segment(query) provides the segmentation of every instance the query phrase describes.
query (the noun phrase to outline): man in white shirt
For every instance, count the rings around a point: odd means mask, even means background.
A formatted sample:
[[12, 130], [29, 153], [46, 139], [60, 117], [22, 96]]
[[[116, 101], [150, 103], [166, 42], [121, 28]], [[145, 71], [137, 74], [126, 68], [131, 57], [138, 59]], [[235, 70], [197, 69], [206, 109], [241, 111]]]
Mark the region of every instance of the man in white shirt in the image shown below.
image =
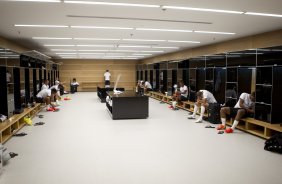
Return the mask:
[[47, 110], [52, 107], [52, 108], [56, 108], [55, 107], [51, 102], [55, 102], [57, 95], [57, 90], [53, 88], [54, 89], [44, 89], [39, 92], [36, 96], [37, 97], [36, 100], [37, 103], [46, 103], [47, 107]]
[[188, 95], [189, 91], [187, 86], [185, 85], [183, 81], [181, 81], [179, 82], [180, 88], [178, 92], [177, 89], [177, 85], [175, 86], [174, 84], [175, 89], [175, 93], [172, 98], [172, 106], [171, 106], [168, 108], [176, 109], [176, 104], [182, 103], [180, 102], [182, 101], [187, 101], [188, 99]]
[[76, 80], [76, 78], [73, 78], [73, 82], [71, 84], [71, 93], [73, 93], [77, 92], [77, 88], [79, 85], [79, 84]]
[[104, 72], [105, 84], [105, 88], [109, 88], [110, 86], [110, 79], [111, 75], [109, 71], [110, 70], [106, 70], [105, 74]]
[[254, 112], [255, 93], [256, 92], [254, 92], [250, 94], [246, 93], [242, 93], [240, 96], [240, 98], [236, 105], [233, 107], [224, 107], [220, 109], [221, 120], [222, 124], [216, 128], [218, 129], [216, 130], [224, 130], [226, 126], [226, 116], [229, 115], [232, 117], [235, 117], [235, 119], [231, 128], [228, 128], [224, 131], [227, 133], [233, 133], [241, 118], [242, 118], [250, 114], [253, 114]]
[[196, 118], [196, 114], [200, 106], [201, 108], [200, 116], [198, 120], [196, 120], [196, 123], [200, 123], [202, 122], [205, 110], [208, 108], [209, 104], [214, 103], [218, 103], [213, 95], [213, 94], [206, 90], [200, 90], [196, 93], [197, 99], [197, 101], [194, 106], [194, 110], [192, 115], [188, 116], [188, 119], [194, 119]]
[[49, 80], [47, 79], [45, 79], [42, 85], [41, 90], [45, 89], [49, 89]]
[[53, 88], [57, 90], [57, 94], [60, 99], [61, 94], [60, 96], [60, 90], [59, 86], [60, 82], [57, 80], [56, 79], [55, 83], [56, 84], [51, 87], [50, 88], [50, 89], [54, 89]]
[[148, 91], [152, 91], [152, 87], [150, 83], [151, 82], [145, 81], [144, 86], [144, 92], [147, 93]]

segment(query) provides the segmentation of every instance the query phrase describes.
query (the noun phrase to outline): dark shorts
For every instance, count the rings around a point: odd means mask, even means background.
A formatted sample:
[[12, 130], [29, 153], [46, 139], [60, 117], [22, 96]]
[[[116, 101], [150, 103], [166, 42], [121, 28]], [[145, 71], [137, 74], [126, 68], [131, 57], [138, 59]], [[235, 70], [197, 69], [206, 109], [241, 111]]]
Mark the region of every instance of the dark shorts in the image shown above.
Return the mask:
[[[243, 108], [238, 108], [230, 107], [230, 117], [234, 118], [235, 117], [236, 117], [238, 110], [242, 109]], [[241, 118], [244, 118], [250, 116], [251, 114], [245, 111], [245, 115]]]
[[152, 89], [150, 88], [145, 89], [148, 91], [152, 91]]
[[110, 85], [110, 81], [109, 80], [105, 80], [105, 85]]
[[183, 97], [185, 96], [180, 95], [180, 101], [187, 101], [188, 99], [189, 98]]
[[43, 98], [40, 98], [36, 97], [36, 103], [44, 103], [44, 102]]

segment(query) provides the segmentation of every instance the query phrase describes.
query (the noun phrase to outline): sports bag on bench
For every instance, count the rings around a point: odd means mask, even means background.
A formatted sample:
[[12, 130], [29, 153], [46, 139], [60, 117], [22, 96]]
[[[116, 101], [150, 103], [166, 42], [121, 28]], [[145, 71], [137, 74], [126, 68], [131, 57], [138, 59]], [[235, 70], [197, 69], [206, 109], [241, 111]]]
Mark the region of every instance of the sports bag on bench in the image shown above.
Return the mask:
[[221, 123], [220, 118], [220, 109], [221, 107], [219, 103], [210, 103], [208, 107], [208, 116], [207, 121], [211, 122], [209, 123], [217, 124]]

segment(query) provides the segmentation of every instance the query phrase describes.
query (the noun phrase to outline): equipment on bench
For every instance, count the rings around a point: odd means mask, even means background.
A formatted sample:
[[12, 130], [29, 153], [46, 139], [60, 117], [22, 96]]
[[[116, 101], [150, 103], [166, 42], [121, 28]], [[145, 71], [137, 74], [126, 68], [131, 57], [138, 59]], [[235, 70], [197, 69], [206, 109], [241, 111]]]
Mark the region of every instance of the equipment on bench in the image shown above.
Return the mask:
[[210, 103], [208, 107], [208, 116], [207, 121], [211, 122], [209, 123], [217, 124], [221, 123], [220, 118], [220, 109], [221, 107], [219, 103]]

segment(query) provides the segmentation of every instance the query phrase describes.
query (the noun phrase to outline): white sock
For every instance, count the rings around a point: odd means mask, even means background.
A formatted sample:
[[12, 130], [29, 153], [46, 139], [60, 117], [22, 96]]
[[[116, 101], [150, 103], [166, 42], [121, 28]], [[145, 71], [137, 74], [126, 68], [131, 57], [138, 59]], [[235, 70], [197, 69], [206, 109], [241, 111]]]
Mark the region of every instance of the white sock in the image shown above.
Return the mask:
[[173, 108], [177, 108], [176, 107], [177, 102], [176, 101], [172, 101], [172, 104]]
[[204, 115], [205, 109], [205, 107], [203, 106], [201, 106], [201, 110], [200, 119], [202, 119]]
[[234, 130], [237, 125], [238, 125], [239, 121], [236, 120], [235, 119], [231, 128], [232, 129]]
[[194, 117], [195, 117], [198, 110], [198, 106], [196, 104], [194, 107], [194, 111], [192, 115]]
[[226, 118], [221, 118], [222, 125], [225, 126], [226, 126]]

